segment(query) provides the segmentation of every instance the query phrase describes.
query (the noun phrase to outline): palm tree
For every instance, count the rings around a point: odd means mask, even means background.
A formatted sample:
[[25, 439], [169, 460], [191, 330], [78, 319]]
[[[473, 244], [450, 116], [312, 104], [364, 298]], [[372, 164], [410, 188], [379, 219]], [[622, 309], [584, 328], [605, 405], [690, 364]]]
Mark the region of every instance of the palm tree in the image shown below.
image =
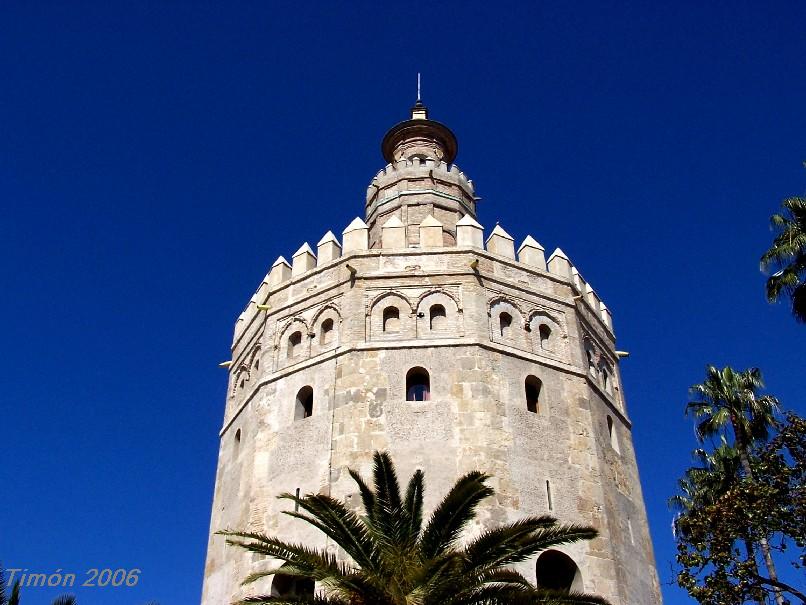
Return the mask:
[[5, 569], [0, 565], [0, 605], [19, 605], [19, 601], [20, 579], [16, 580], [12, 586], [11, 589], [10, 595], [7, 596], [6, 592], [8, 588], [7, 581], [5, 577]]
[[[720, 370], [713, 366], [707, 366], [705, 382], [691, 386], [692, 400], [687, 404], [686, 412], [695, 416], [698, 421], [696, 428], [697, 437], [701, 442], [717, 435], [728, 443], [728, 427], [732, 432], [743, 475], [751, 479], [750, 451], [754, 443], [768, 441], [770, 429], [776, 425], [775, 414], [778, 409], [778, 400], [770, 395], [760, 395], [759, 391], [763, 388], [763, 380], [759, 368], [752, 368], [739, 372], [728, 366]], [[768, 542], [762, 537], [759, 544], [771, 580], [777, 582], [777, 575]], [[783, 595], [776, 588], [775, 597], [778, 605], [784, 605]]]
[[334, 554], [252, 532], [225, 531], [229, 544], [283, 561], [280, 567], [247, 576], [245, 584], [275, 574], [318, 582], [325, 592], [318, 595], [283, 597], [265, 595], [248, 597], [240, 603], [315, 603], [323, 605], [437, 605], [572, 604], [603, 605], [607, 602], [599, 596], [533, 587], [525, 577], [509, 568], [548, 548], [595, 537], [598, 533], [593, 528], [575, 525], [562, 525], [550, 516], [528, 517], [516, 522], [485, 531], [462, 546], [461, 539], [480, 502], [495, 492], [484, 482], [490, 477], [482, 472], [471, 472], [459, 479], [423, 526], [424, 474], [419, 470], [414, 472], [402, 497], [393, 463], [388, 454], [375, 452], [372, 488], [357, 472], [349, 471], [360, 492], [364, 514], [360, 517], [336, 499], [318, 493], [299, 497], [287, 493], [279, 496], [294, 502], [302, 511], [284, 511], [287, 515], [301, 519], [321, 530], [350, 556], [346, 562], [339, 561]]
[[738, 481], [740, 462], [737, 450], [731, 446], [723, 439], [721, 445], [711, 453], [701, 448], [695, 449], [691, 455], [697, 465], [689, 468], [685, 473], [683, 478], [678, 480], [679, 493], [669, 499], [669, 505], [682, 514], [696, 508], [712, 505]]
[[761, 269], [777, 268], [775, 273], [768, 278], [766, 284], [766, 293], [768, 301], [775, 303], [783, 292], [791, 298], [793, 315], [799, 322], [806, 322], [806, 197], [793, 197], [784, 200], [782, 204], [784, 212], [772, 216], [770, 220], [773, 228], [778, 232], [771, 247], [761, 257]]

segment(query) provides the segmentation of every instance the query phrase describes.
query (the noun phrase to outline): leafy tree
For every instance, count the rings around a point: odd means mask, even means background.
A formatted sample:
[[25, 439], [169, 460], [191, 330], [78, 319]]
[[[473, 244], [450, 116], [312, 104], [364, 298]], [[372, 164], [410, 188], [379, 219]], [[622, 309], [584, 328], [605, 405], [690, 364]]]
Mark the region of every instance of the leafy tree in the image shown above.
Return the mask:
[[229, 544], [283, 561], [281, 566], [246, 577], [245, 584], [277, 573], [317, 582], [324, 588], [323, 594], [312, 596], [276, 597], [265, 595], [248, 597], [241, 603], [317, 603], [323, 605], [400, 605], [416, 603], [420, 605], [531, 604], [606, 604], [605, 599], [592, 595], [545, 589], [531, 585], [526, 578], [508, 567], [553, 546], [594, 538], [598, 534], [594, 528], [575, 525], [562, 525], [550, 516], [530, 517], [487, 531], [462, 546], [461, 539], [469, 522], [473, 520], [480, 502], [494, 493], [485, 483], [489, 476], [480, 472], [471, 472], [459, 479], [423, 526], [424, 474], [420, 471], [414, 472], [403, 495], [389, 454], [375, 452], [372, 488], [354, 470], [349, 472], [360, 490], [364, 515], [359, 516], [337, 500], [325, 495], [310, 494], [300, 498], [287, 493], [280, 496], [297, 504], [301, 512], [284, 511], [287, 515], [301, 519], [322, 531], [347, 553], [349, 560], [341, 563], [333, 554], [259, 533], [225, 531]]
[[806, 539], [806, 421], [791, 412], [777, 436], [764, 446], [756, 449], [749, 456], [752, 474], [731, 475], [734, 469], [730, 452], [723, 446], [713, 454], [700, 459], [700, 464], [687, 472], [681, 483], [681, 494], [671, 502], [681, 510], [674, 524], [678, 546], [677, 559], [681, 566], [677, 582], [703, 605], [731, 605], [753, 600], [763, 603], [771, 595], [784, 601], [784, 594], [806, 604], [806, 596], [801, 589], [759, 573], [753, 548], [737, 549], [736, 544], [758, 544], [763, 540], [784, 554], [793, 542], [800, 552], [791, 564], [798, 570], [804, 566]]
[[[700, 441], [719, 435], [728, 442], [728, 429], [732, 430], [735, 448], [738, 454], [743, 475], [752, 479], [752, 471], [749, 459], [750, 450], [754, 443], [768, 440], [771, 428], [776, 424], [775, 414], [778, 409], [778, 401], [774, 396], [758, 394], [764, 384], [759, 368], [752, 368], [739, 372], [728, 366], [720, 370], [713, 366], [707, 366], [705, 382], [690, 387], [692, 399], [687, 406], [687, 413], [693, 414], [698, 420], [696, 431]], [[765, 537], [761, 536], [758, 542], [770, 578], [774, 583], [778, 579], [770, 548]], [[776, 592], [776, 605], [784, 605], [782, 594]]]
[[782, 204], [783, 212], [772, 216], [770, 220], [773, 228], [778, 232], [770, 248], [761, 257], [761, 270], [775, 269], [775, 272], [766, 281], [766, 293], [768, 301], [777, 302], [783, 292], [791, 298], [793, 315], [799, 322], [806, 322], [806, 197], [792, 197], [784, 200]]

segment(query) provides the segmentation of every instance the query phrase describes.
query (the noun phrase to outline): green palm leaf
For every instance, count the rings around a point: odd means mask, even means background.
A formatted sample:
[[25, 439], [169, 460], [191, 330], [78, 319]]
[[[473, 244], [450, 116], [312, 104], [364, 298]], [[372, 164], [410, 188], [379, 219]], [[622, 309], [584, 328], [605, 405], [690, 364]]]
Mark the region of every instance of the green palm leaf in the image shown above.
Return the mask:
[[421, 540], [421, 550], [426, 558], [438, 556], [455, 543], [467, 523], [474, 517], [476, 509], [481, 501], [495, 492], [483, 483], [489, 476], [476, 470], [460, 478], [438, 506], [432, 515], [423, 533]]

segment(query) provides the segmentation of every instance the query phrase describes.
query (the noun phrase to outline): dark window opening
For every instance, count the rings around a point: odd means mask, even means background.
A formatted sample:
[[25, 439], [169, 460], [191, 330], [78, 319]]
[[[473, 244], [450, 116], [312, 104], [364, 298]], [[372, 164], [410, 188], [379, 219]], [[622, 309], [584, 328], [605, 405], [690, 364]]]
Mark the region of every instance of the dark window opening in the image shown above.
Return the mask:
[[384, 309], [383, 314], [383, 331], [392, 333], [399, 332], [400, 328], [399, 308], [391, 306]]
[[550, 550], [542, 553], [538, 558], [536, 564], [536, 582], [539, 587], [566, 592], [582, 589], [580, 572], [578, 568], [572, 559], [563, 553], [554, 550]]
[[288, 340], [288, 344], [287, 357], [290, 358], [296, 357], [300, 353], [302, 340], [302, 334], [299, 330], [291, 334]]
[[529, 412], [537, 413], [539, 410], [539, 398], [542, 385], [541, 381], [537, 378], [533, 376], [528, 376], [525, 381], [525, 392], [527, 408]]
[[323, 345], [329, 344], [333, 341], [334, 333], [334, 324], [333, 319], [328, 318], [322, 322], [320, 336], [320, 344]]
[[428, 373], [424, 368], [418, 367], [410, 369], [406, 376], [406, 401], [426, 401], [430, 400], [430, 378]]
[[511, 335], [511, 331], [512, 317], [509, 313], [504, 312], [499, 315], [499, 326], [500, 334], [502, 338], [507, 338]]
[[314, 592], [315, 584], [312, 579], [285, 575], [280, 573], [274, 575], [271, 587], [271, 596], [278, 597], [296, 597], [313, 596]]
[[313, 406], [313, 387], [307, 386], [299, 390], [296, 398], [295, 413], [295, 420], [305, 419], [312, 416]]
[[541, 349], [548, 349], [551, 335], [551, 328], [545, 324], [541, 324], [538, 329], [540, 341]]
[[430, 330], [440, 330], [446, 327], [447, 320], [445, 307], [441, 304], [437, 304], [430, 307]]

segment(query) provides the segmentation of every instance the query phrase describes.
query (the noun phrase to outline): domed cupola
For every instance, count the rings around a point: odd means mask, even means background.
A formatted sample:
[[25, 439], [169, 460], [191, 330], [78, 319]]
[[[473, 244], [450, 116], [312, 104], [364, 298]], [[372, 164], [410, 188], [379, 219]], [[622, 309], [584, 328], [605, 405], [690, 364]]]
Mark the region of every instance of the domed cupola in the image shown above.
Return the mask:
[[365, 207], [366, 222], [369, 227], [369, 244], [372, 249], [380, 245], [382, 226], [394, 216], [404, 224], [406, 247], [419, 248], [419, 226], [429, 215], [442, 226], [444, 245], [456, 245], [456, 223], [465, 215], [476, 216], [476, 198], [473, 184], [453, 162], [458, 152], [457, 138], [446, 125], [428, 118], [428, 109], [419, 98], [411, 111], [411, 118], [397, 124], [386, 133], [381, 144], [382, 154], [388, 165], [377, 174], [368, 187]]
[[384, 159], [390, 164], [400, 160], [429, 159], [439, 160], [449, 164], [453, 162], [457, 154], [458, 144], [456, 137], [448, 127], [439, 122], [428, 119], [428, 109], [419, 98], [411, 111], [411, 119], [399, 123], [387, 132], [381, 144], [381, 148]]

